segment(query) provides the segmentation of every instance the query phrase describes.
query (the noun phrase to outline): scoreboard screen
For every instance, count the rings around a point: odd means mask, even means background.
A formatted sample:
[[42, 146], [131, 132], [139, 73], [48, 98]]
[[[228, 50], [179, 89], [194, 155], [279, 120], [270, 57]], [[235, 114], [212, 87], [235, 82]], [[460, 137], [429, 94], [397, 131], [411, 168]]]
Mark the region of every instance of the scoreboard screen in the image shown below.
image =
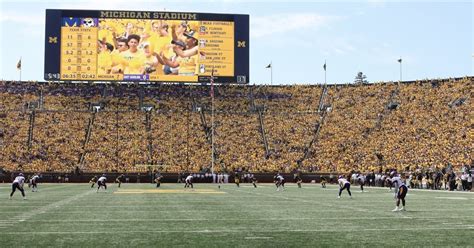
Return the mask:
[[45, 67], [44, 80], [77, 81], [112, 81], [187, 82], [202, 83], [210, 81], [211, 75], [218, 83], [249, 83], [249, 15], [198, 13], [133, 11], [65, 10], [55, 10], [47, 9], [46, 14]]

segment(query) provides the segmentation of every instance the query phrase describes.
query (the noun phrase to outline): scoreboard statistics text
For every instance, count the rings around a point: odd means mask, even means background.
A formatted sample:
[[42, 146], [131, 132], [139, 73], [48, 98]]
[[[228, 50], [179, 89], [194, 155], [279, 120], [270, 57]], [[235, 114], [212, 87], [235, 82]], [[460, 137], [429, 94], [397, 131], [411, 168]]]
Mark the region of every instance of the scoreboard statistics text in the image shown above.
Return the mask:
[[180, 82], [202, 83], [210, 81], [211, 75], [218, 83], [249, 83], [249, 15], [240, 15], [196, 13], [132, 11], [46, 10], [45, 79], [65, 81], [111, 81]]

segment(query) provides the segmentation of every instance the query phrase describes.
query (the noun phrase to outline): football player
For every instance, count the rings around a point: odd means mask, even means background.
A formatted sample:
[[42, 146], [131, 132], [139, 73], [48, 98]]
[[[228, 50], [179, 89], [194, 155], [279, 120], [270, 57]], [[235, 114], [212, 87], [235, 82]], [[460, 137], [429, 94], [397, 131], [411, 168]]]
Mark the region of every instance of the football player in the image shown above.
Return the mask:
[[238, 172], [236, 172], [235, 175], [235, 179], [234, 180], [237, 187], [240, 187], [240, 176]]
[[339, 194], [338, 193], [338, 198], [341, 198], [341, 194], [344, 189], [346, 189], [351, 199], [352, 199], [352, 196], [350, 190], [350, 182], [343, 176], [339, 176], [338, 182], [340, 187]]
[[277, 188], [277, 191], [280, 191], [280, 188], [283, 192], [284, 188], [285, 180], [283, 176], [282, 176], [278, 173], [274, 178], [275, 184]]
[[88, 182], [91, 184], [91, 188], [93, 188], [96, 182], [97, 178], [97, 176], [92, 177], [94, 178], [90, 178], [92, 179]]
[[31, 175], [28, 175], [26, 179], [26, 181], [28, 184], [28, 188], [31, 188], [32, 183], [32, 179]]
[[26, 198], [23, 187], [25, 179], [23, 173], [19, 173], [19, 174], [14, 180], [12, 184], [12, 191], [10, 194], [9, 199], [11, 200], [14, 193], [15, 193], [16, 189], [20, 190], [21, 193], [23, 197], [23, 200], [26, 200]]
[[359, 175], [358, 173], [357, 180], [360, 186], [361, 191], [364, 192], [364, 187], [366, 179], [366, 178], [361, 172]]
[[118, 183], [118, 188], [120, 188], [122, 181], [124, 177], [124, 175], [122, 174], [120, 175], [116, 178], [115, 182]]
[[298, 174], [295, 179], [296, 182], [298, 186], [298, 188], [301, 188], [302, 179], [301, 178]]
[[156, 184], [156, 188], [159, 188], [161, 184], [161, 179], [164, 177], [160, 174], [162, 173], [157, 172], [159, 173], [156, 173], [156, 175], [155, 180], [154, 180]]
[[187, 176], [185, 180], [185, 186], [183, 187], [188, 188], [190, 187], [193, 188], [193, 182], [192, 184], [193, 176], [191, 174]]
[[257, 189], [257, 184], [256, 186], [257, 180], [253, 174], [251, 180], [251, 181], [255, 189], [256, 187]]
[[32, 178], [31, 177], [32, 192], [38, 192], [37, 184], [39, 179], [39, 175], [38, 174], [34, 174]]
[[327, 181], [325, 177], [321, 177], [321, 184], [322, 188], [326, 188], [326, 185]]
[[220, 189], [222, 184], [224, 184], [224, 177], [222, 173], [219, 173], [217, 177], [218, 188]]
[[[395, 190], [395, 198], [397, 199], [396, 204], [396, 208], [392, 210], [393, 212], [402, 211], [406, 211], [405, 203], [405, 199], [408, 189], [404, 183], [401, 176], [395, 173], [395, 172], [390, 174], [390, 178], [389, 179], [393, 186], [394, 184]], [[400, 208], [399, 209], [400, 201], [402, 202], [402, 207]]]
[[98, 192], [101, 187], [104, 187], [105, 190], [107, 190], [106, 180], [106, 176], [104, 173], [97, 181], [98, 186], [97, 191]]

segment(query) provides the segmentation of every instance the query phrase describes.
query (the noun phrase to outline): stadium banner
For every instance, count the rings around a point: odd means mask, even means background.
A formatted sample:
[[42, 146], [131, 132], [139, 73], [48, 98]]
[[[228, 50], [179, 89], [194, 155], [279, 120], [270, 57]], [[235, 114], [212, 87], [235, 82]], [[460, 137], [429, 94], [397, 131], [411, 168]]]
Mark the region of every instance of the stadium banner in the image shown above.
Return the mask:
[[46, 23], [44, 76], [45, 80], [62, 81], [118, 81], [179, 82], [202, 83], [209, 82], [212, 73], [216, 82], [248, 84], [249, 80], [249, 15], [202, 13], [135, 11], [77, 10], [46, 9]]

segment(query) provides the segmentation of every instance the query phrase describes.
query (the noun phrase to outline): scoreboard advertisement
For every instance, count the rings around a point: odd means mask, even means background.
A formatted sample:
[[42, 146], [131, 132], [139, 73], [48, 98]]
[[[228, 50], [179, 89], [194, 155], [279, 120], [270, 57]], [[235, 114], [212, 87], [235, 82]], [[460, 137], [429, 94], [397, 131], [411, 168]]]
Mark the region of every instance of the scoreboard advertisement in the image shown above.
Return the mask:
[[204, 83], [210, 81], [211, 75], [218, 83], [241, 83], [245, 84], [249, 82], [249, 15], [198, 13], [134, 11], [72, 10], [57, 10], [47, 9], [46, 14], [45, 57], [44, 76], [45, 80], [64, 81], [105, 81], [176, 82]]

